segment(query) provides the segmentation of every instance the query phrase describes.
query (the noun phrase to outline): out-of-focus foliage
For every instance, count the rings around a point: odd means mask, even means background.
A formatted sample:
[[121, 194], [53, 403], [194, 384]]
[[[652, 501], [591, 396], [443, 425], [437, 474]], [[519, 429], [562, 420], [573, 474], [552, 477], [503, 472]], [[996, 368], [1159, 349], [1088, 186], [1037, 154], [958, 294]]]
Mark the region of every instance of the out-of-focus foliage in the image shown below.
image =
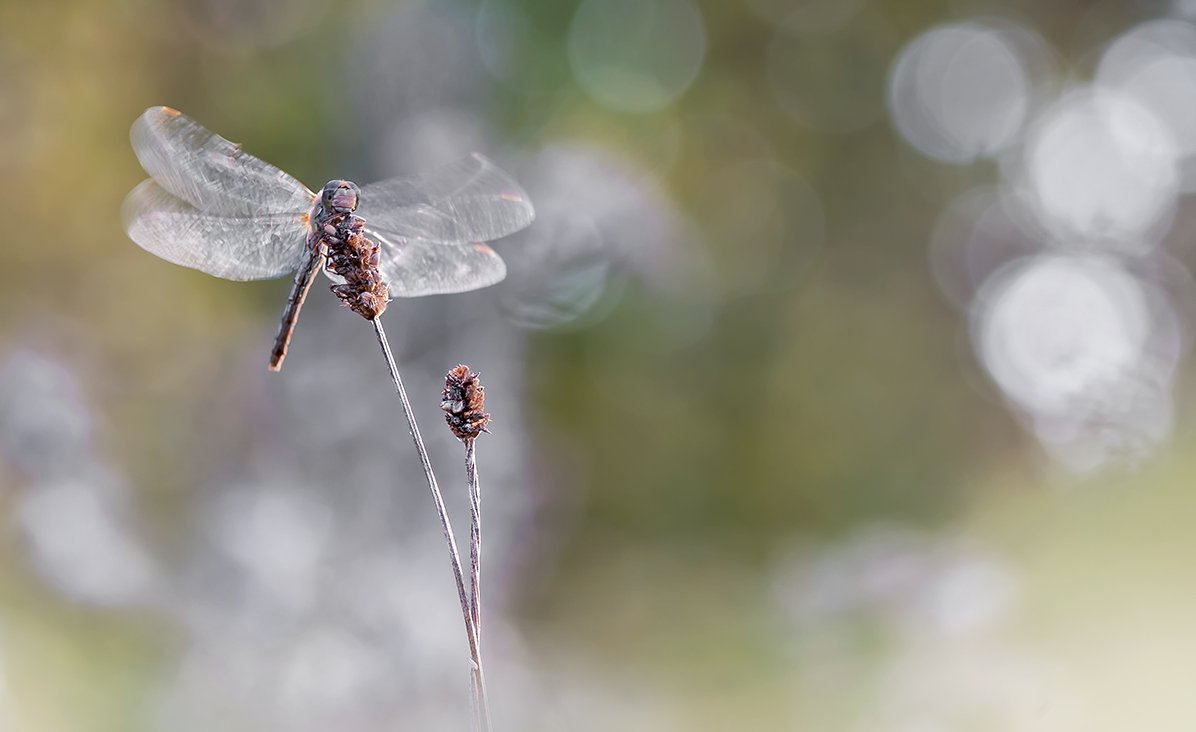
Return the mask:
[[229, 283], [165, 263], [137, 248], [119, 229], [121, 197], [144, 177], [127, 143], [127, 128], [148, 105], [169, 104], [317, 189], [327, 178], [374, 179], [420, 172], [477, 149], [513, 172], [537, 204], [537, 223], [495, 247], [509, 264], [509, 280], [483, 292], [393, 303], [385, 316], [453, 512], [467, 516], [460, 448], [438, 422], [442, 373], [462, 362], [483, 373], [494, 434], [478, 441], [487, 523], [487, 671], [499, 730], [1180, 731], [1192, 725], [1196, 588], [1184, 559], [1192, 555], [1191, 365], [1196, 117], [1196, 4], [1182, 0], [561, 0], [352, 0], [52, 0], [0, 3], [0, 159], [8, 214], [0, 239], [0, 511], [0, 730], [458, 730], [466, 725], [467, 656], [436, 522], [370, 330], [314, 287], [281, 375], [266, 374], [266, 352], [290, 282]]

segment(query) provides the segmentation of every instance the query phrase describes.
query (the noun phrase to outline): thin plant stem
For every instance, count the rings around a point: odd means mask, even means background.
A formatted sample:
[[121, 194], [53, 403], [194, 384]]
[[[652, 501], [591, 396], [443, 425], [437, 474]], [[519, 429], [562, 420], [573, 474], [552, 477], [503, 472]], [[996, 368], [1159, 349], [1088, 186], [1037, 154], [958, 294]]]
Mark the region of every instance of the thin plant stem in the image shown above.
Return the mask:
[[371, 319], [380, 346], [386, 359], [394, 385], [401, 401], [414, 443], [426, 476], [443, 529], [456, 582], [466, 628], [471, 660], [471, 700], [473, 708], [473, 727], [480, 732], [490, 732], [489, 717], [478, 640], [477, 626], [470, 600], [466, 593], [460, 560], [450, 521], [431, 464], [380, 320], [376, 317]]
[[[480, 491], [476, 462], [475, 441], [472, 437], [464, 440], [466, 455], [466, 469], [469, 486], [469, 493], [471, 513], [470, 553], [471, 586], [470, 605], [474, 620], [474, 628], [477, 638], [480, 660], [481, 606], [480, 572], [481, 550], [481, 524]], [[478, 683], [480, 684], [481, 710], [489, 723], [490, 713], [484, 687], [484, 676], [479, 665]]]
[[475, 439], [464, 439], [466, 470], [468, 480], [471, 516], [470, 551], [471, 586], [470, 601], [471, 611], [475, 620], [475, 627], [480, 634], [480, 568], [481, 534], [480, 496], [476, 464]]

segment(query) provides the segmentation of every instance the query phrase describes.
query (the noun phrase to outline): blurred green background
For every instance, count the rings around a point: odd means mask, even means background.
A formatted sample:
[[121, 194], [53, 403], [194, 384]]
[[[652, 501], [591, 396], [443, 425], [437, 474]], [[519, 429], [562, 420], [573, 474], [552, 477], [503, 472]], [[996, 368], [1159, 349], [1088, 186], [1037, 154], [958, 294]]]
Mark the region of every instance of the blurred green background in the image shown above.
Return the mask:
[[[415, 174], [477, 148], [525, 184], [541, 216], [526, 236], [497, 244], [513, 275], [493, 292], [394, 302], [386, 317], [398, 335], [425, 432], [439, 431], [437, 376], [463, 360], [482, 372], [497, 436], [478, 445], [497, 538], [487, 571], [495, 588], [489, 670], [498, 729], [958, 731], [1189, 730], [1196, 721], [1196, 585], [1192, 578], [1191, 368], [1181, 361], [1169, 382], [1171, 426], [1145, 450], [1078, 471], [1040, 444], [1027, 411], [1003, 395], [972, 348], [969, 313], [940, 292], [928, 250], [944, 211], [965, 192], [1002, 184], [1006, 163], [983, 155], [958, 166], [921, 156], [892, 123], [891, 75], [901, 49], [937, 25], [980, 21], [1039, 34], [1054, 70], [1035, 81], [1054, 95], [1091, 77], [1104, 44], [1141, 23], [1192, 11], [1187, 3], [752, 0], [417, 2], [276, 0], [49, 0], [0, 3], [0, 166], [7, 184], [0, 305], [4, 536], [0, 562], [0, 728], [18, 730], [463, 729], [466, 667], [448, 571], [425, 492], [410, 451], [367, 328], [327, 302], [309, 306], [282, 377], [264, 373], [270, 340], [290, 282], [230, 283], [159, 261], [124, 237], [118, 214], [122, 197], [144, 177], [128, 144], [128, 126], [149, 105], [169, 104], [317, 189], [327, 179]], [[312, 510], [280, 508], [280, 526], [317, 527], [320, 577], [332, 576], [375, 549], [340, 543], [396, 483], [411, 497], [385, 531], [431, 536], [403, 576], [433, 577], [417, 594], [400, 578], [388, 593], [411, 606], [405, 647], [444, 636], [414, 656], [366, 662], [344, 648], [389, 647], [346, 619], [366, 614], [351, 593], [315, 581], [301, 600], [257, 603], [230, 563], [268, 583], [311, 547], [282, 530], [277, 560], [255, 565], [253, 543], [225, 551], [207, 528], [242, 504], [207, 505], [225, 487], [281, 474], [302, 479]], [[315, 618], [328, 632], [298, 667], [256, 668], [254, 658], [289, 658], [293, 646], [259, 629]], [[104, 584], [103, 565], [70, 573], [92, 515], [113, 523], [96, 545], [114, 551], [127, 592]], [[349, 404], [381, 410], [369, 445], [397, 462], [364, 479]], [[101, 506], [70, 514], [62, 462], [83, 454]], [[1178, 198], [1166, 271], [1183, 272], [1191, 217]], [[353, 347], [362, 364], [319, 373], [316, 354]], [[461, 486], [451, 441], [435, 455], [447, 492]], [[568, 276], [559, 290], [540, 286], [558, 248]]]

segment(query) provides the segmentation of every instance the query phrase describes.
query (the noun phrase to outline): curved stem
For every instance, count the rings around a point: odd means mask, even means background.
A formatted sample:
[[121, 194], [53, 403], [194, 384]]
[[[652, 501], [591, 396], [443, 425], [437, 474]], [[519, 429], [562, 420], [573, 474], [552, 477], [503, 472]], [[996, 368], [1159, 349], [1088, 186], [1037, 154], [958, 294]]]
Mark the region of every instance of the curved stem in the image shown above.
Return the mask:
[[380, 320], [372, 318], [377, 339], [386, 359], [394, 385], [401, 401], [414, 443], [426, 476], [443, 529], [456, 582], [464, 619], [471, 658], [471, 685], [474, 716], [473, 724], [479, 732], [489, 732], [490, 726], [475, 618], [470, 599], [467, 595], [459, 556], [451, 525], [431, 464]]

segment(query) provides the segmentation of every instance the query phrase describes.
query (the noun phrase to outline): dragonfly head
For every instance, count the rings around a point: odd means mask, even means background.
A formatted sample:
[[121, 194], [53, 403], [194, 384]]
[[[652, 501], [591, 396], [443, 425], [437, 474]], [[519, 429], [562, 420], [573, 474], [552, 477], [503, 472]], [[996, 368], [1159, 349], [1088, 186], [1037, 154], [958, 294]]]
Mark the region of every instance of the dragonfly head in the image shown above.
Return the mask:
[[332, 213], [348, 213], [354, 211], [358, 204], [359, 188], [354, 182], [342, 180], [331, 180], [325, 186], [321, 195], [321, 203], [324, 209]]

